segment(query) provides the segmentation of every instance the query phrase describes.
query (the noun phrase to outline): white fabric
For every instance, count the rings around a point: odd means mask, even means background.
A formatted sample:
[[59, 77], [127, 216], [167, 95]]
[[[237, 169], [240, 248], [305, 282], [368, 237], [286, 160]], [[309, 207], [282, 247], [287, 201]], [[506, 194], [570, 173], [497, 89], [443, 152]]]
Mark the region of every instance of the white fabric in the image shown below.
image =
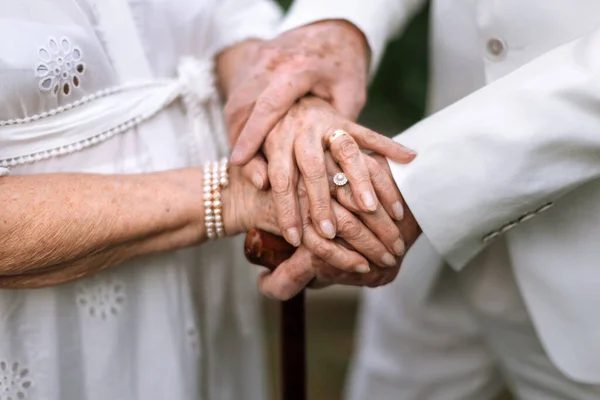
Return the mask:
[[[399, 280], [408, 281], [406, 299], [415, 305], [426, 304], [435, 293], [444, 258], [458, 271], [467, 268], [500, 268], [500, 262], [494, 258], [476, 259], [495, 240], [506, 241], [512, 275], [504, 275], [505, 282], [496, 282], [503, 288], [515, 279], [533, 325], [545, 352], [544, 363], [550, 360], [566, 378], [581, 382], [600, 384], [600, 319], [596, 318], [596, 307], [600, 302], [600, 183], [600, 112], [600, 31], [600, 3], [592, 0], [473, 1], [435, 0], [432, 4], [432, 84], [430, 88], [430, 111], [438, 112], [396, 138], [419, 152], [416, 160], [407, 166], [394, 165], [393, 170], [397, 183], [420, 224], [430, 245], [416, 247], [404, 264]], [[398, 2], [413, 5], [412, 1], [392, 0], [371, 3], [358, 0], [332, 0], [322, 7], [319, 0], [303, 0], [303, 9], [313, 9], [313, 20], [319, 20], [335, 7], [354, 12], [350, 19], [399, 8]], [[383, 24], [388, 30], [372, 35], [380, 21], [370, 20], [364, 30], [374, 48], [383, 47], [382, 41], [393, 34], [392, 24]], [[398, 319], [394, 322], [375, 326], [393, 337], [405, 321]], [[505, 329], [510, 327], [500, 312], [495, 322]], [[419, 323], [425, 333], [429, 327], [424, 317]], [[506, 294], [488, 294], [499, 302]], [[487, 278], [481, 278], [480, 287], [488, 285]], [[397, 346], [411, 346], [398, 340]], [[395, 301], [386, 297], [382, 304]]]
[[[220, 104], [212, 75], [212, 57], [224, 46], [249, 37], [269, 37], [279, 17], [278, 9], [268, 0], [180, 0], [165, 2], [130, 0], [130, 19], [118, 0], [90, 2], [84, 0], [0, 2], [0, 30], [6, 40], [0, 41], [0, 94], [4, 104], [0, 116], [0, 175], [12, 175], [60, 172], [133, 173], [185, 167], [214, 160], [224, 154]], [[53, 399], [265, 399], [265, 394], [258, 304], [252, 268], [243, 259], [241, 241], [225, 240], [196, 248], [139, 259], [75, 283], [40, 290], [0, 291], [0, 398]], [[80, 84], [67, 93], [40, 90], [36, 70], [41, 46], [49, 47], [50, 36], [60, 43], [63, 36], [80, 49], [86, 71], [78, 73], [65, 69], [69, 83], [78, 75]], [[228, 18], [239, 18], [237, 14], [253, 18], [236, 32]], [[117, 62], [129, 51], [129, 62]], [[67, 53], [58, 49], [53, 60]]]
[[[352, 400], [386, 400], [391, 399], [416, 400], [492, 400], [505, 387], [509, 388], [516, 399], [531, 400], [600, 400], [600, 386], [579, 383], [566, 377], [547, 356], [535, 332], [519, 290], [514, 279], [505, 242], [499, 241], [490, 246], [489, 250], [478, 255], [477, 262], [460, 273], [444, 267], [427, 302], [415, 302], [411, 297], [410, 280], [400, 278], [389, 285], [367, 293], [363, 306], [360, 335], [361, 344], [356, 355], [355, 365], [347, 382], [347, 399]], [[418, 250], [425, 251], [432, 245], [426, 241], [420, 241]], [[419, 254], [413, 251], [411, 258]]]

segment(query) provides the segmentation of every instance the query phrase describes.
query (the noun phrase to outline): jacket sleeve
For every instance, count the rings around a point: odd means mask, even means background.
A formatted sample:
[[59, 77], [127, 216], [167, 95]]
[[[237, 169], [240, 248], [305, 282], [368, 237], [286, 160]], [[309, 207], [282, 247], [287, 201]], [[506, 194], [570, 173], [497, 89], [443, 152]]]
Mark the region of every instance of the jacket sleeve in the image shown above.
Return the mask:
[[420, 153], [410, 165], [391, 165], [395, 180], [425, 234], [440, 254], [456, 269], [460, 269], [495, 238], [548, 208], [563, 195], [600, 177], [600, 31], [553, 50], [512, 73], [435, 114], [395, 138]]
[[425, 2], [421, 0], [295, 0], [289, 12], [285, 18], [280, 28], [282, 32], [304, 25], [328, 19], [340, 19], [345, 20], [353, 24], [363, 32], [371, 49], [371, 66], [370, 70], [373, 74], [378, 66], [388, 41], [400, 32], [407, 22]]
[[215, 17], [216, 37], [216, 52], [242, 41], [249, 39], [270, 39], [277, 34], [277, 27], [281, 21], [282, 11], [274, 0], [218, 0]]

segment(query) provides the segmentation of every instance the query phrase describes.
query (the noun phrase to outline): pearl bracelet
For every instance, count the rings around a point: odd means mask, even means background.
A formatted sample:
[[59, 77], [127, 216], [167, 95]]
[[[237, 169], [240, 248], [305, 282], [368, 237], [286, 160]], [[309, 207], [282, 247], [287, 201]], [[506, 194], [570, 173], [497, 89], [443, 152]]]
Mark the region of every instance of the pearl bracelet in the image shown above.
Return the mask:
[[222, 216], [222, 211], [221, 190], [229, 185], [229, 161], [225, 158], [217, 162], [210, 162], [205, 165], [204, 170], [204, 199], [205, 225], [208, 238], [211, 240], [224, 237], [224, 228]]

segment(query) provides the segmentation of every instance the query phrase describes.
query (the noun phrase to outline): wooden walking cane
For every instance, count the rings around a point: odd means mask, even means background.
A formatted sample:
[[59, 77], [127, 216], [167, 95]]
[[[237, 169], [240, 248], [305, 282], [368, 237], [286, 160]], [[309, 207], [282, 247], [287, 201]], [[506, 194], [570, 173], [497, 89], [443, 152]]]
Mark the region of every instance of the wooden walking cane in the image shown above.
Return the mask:
[[[281, 400], [305, 400], [307, 388], [306, 381], [306, 348], [305, 315], [305, 301], [304, 290], [288, 301], [282, 302], [280, 315], [281, 355], [281, 371], [282, 393]], [[296, 249], [282, 238], [263, 231], [254, 229], [247, 233], [245, 244], [245, 256], [252, 263], [273, 270], [292, 255]]]

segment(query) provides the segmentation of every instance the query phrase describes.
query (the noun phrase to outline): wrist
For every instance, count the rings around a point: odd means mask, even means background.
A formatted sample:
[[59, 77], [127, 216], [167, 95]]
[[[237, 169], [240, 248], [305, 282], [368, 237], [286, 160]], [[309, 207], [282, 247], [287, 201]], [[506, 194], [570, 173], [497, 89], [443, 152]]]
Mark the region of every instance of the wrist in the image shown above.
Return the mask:
[[242, 187], [244, 178], [240, 173], [239, 168], [233, 167], [230, 169], [229, 186], [222, 190], [223, 218], [224, 229], [226, 236], [234, 236], [246, 232], [251, 229], [250, 214], [245, 210], [250, 200], [246, 198]]

